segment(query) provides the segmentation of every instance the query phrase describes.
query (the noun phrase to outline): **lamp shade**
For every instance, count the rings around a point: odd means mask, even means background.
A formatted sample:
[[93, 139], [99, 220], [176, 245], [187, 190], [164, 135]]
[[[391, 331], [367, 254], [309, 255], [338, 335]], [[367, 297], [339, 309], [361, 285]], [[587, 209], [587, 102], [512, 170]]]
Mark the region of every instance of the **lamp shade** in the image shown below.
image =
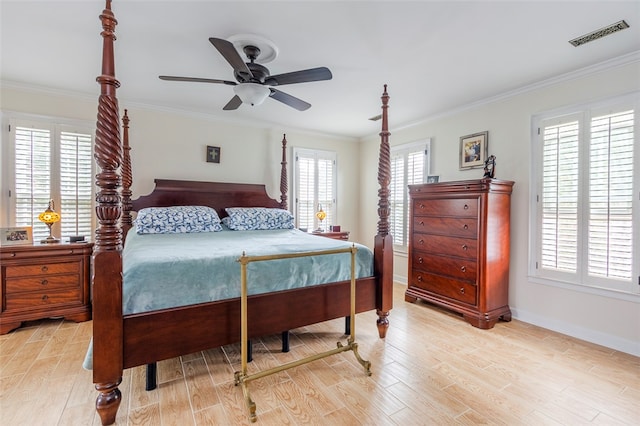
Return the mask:
[[48, 208], [43, 212], [39, 214], [38, 219], [42, 222], [46, 224], [52, 224], [60, 221], [60, 214], [59, 214], [52, 209], [52, 204], [50, 201]]
[[254, 83], [240, 83], [242, 84], [235, 85], [233, 89], [235, 94], [241, 99], [243, 103], [249, 104], [253, 106], [262, 104], [267, 97], [268, 97], [270, 93], [270, 89], [260, 84]]

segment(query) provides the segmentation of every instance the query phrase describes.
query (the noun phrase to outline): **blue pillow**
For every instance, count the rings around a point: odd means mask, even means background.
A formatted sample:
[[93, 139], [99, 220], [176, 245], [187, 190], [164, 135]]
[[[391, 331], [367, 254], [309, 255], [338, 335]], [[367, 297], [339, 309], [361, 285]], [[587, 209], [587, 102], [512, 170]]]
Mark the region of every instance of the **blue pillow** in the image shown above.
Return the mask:
[[222, 231], [222, 227], [220, 219], [216, 211], [212, 208], [204, 206], [174, 206], [170, 207], [153, 207], [141, 209], [138, 213], [134, 223], [138, 234], [188, 233], [211, 232]]
[[263, 230], [286, 229], [294, 229], [294, 216], [287, 210], [274, 208], [254, 207], [233, 207], [225, 209], [229, 217], [223, 218], [223, 222], [230, 230]]

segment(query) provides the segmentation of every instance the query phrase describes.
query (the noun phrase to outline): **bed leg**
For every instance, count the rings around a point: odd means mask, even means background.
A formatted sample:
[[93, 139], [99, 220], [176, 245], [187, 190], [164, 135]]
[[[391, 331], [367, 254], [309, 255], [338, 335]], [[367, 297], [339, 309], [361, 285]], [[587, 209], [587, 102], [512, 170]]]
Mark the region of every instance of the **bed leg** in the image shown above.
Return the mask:
[[388, 321], [389, 312], [387, 311], [383, 311], [377, 310], [378, 319], [377, 320], [377, 326], [380, 338], [385, 338], [386, 336], [387, 331], [389, 327], [389, 319]]
[[252, 344], [251, 340], [247, 340], [247, 363], [252, 362]]
[[116, 422], [116, 416], [121, 400], [121, 393], [118, 387], [122, 380], [121, 378], [115, 383], [99, 383], [95, 384], [95, 388], [100, 392], [96, 401], [96, 409], [100, 417], [102, 425], [110, 425]]
[[345, 332], [344, 334], [348, 336], [351, 335], [351, 318], [350, 316], [346, 316], [345, 319]]
[[290, 335], [288, 330], [282, 332], [282, 352], [287, 353], [290, 351]]
[[146, 369], [146, 385], [145, 390], [150, 391], [156, 389], [157, 385], [157, 362], [147, 364]]

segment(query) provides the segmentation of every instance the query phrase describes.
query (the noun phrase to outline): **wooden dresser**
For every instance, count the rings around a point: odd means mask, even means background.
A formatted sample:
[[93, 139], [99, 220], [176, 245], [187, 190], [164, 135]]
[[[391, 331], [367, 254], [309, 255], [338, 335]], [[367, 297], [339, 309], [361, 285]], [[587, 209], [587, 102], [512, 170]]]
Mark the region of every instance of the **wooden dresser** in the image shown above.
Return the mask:
[[405, 301], [414, 302], [419, 298], [462, 314], [464, 319], [474, 326], [484, 329], [492, 328], [499, 319], [510, 321], [511, 313], [508, 303], [510, 241], [510, 198], [514, 182], [487, 178], [477, 180], [457, 181], [409, 186], [411, 205], [408, 280], [408, 287], [405, 293]]
[[22, 322], [50, 317], [60, 317], [77, 322], [91, 320], [91, 309], [89, 289], [91, 256], [93, 244], [85, 242], [75, 243], [38, 244], [21, 246], [0, 247], [1, 273], [2, 282], [0, 292], [1, 307], [0, 312], [0, 334], [5, 334], [20, 326]]

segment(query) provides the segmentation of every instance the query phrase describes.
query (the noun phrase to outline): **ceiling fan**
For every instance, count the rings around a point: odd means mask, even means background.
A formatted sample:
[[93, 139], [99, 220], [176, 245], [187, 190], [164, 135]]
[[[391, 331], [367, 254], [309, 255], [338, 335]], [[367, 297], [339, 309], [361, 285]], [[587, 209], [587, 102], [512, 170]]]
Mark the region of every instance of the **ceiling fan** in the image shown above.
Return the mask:
[[236, 49], [233, 43], [227, 40], [212, 37], [208, 39], [233, 68], [236, 82], [225, 80], [202, 78], [171, 76], [159, 76], [160, 80], [223, 84], [233, 86], [235, 95], [223, 108], [223, 110], [235, 110], [243, 103], [253, 105], [260, 105], [268, 96], [300, 111], [308, 110], [312, 106], [305, 101], [269, 86], [279, 86], [291, 84], [327, 80], [332, 78], [332, 72], [327, 67], [320, 67], [275, 75], [271, 75], [266, 67], [255, 62], [261, 52], [260, 48], [251, 44], [244, 45], [243, 50], [249, 61], [245, 63]]

